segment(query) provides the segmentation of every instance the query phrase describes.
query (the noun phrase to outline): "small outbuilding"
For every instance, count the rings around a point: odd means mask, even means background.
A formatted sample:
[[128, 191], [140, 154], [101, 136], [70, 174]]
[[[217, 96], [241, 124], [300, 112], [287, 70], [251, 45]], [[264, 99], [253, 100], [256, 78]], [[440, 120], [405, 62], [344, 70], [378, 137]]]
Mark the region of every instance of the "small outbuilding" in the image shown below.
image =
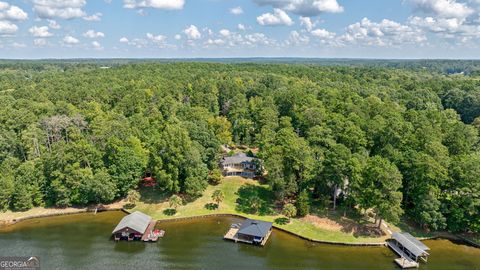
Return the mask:
[[237, 224], [233, 224], [230, 229], [227, 233], [224, 238], [228, 240], [238, 241], [241, 242], [258, 245], [265, 245], [272, 231], [272, 223], [268, 222], [250, 219], [246, 219], [241, 225]]
[[158, 240], [158, 235], [155, 237], [156, 234], [154, 230], [156, 223], [151, 217], [141, 212], [137, 211], [122, 218], [122, 219], [115, 228], [112, 232], [115, 240], [126, 240], [130, 241], [135, 240], [150, 241], [154, 241]]
[[392, 235], [392, 239], [387, 242], [389, 247], [402, 257], [395, 260], [400, 267], [405, 268], [411, 268], [419, 266], [419, 260], [424, 260], [422, 261], [427, 262], [428, 252], [431, 249], [414, 237], [408, 233], [404, 233], [394, 232]]

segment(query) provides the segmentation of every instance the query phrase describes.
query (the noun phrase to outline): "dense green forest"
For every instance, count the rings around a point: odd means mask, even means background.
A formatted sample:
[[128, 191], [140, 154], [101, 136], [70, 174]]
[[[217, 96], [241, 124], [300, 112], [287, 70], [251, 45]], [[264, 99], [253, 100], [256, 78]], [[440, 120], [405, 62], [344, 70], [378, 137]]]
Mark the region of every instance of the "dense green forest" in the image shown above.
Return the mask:
[[[404, 214], [426, 229], [480, 232], [480, 156], [479, 143], [480, 117], [480, 78], [470, 71], [469, 76], [453, 75], [420, 68], [390, 68], [379, 66], [325, 66], [301, 64], [217, 63], [139, 63], [117, 64], [108, 69], [92, 63], [17, 63], [1, 62], [0, 77], [0, 209], [25, 210], [35, 206], [67, 206], [109, 202], [122, 197], [137, 186], [143, 176], [152, 175], [157, 179], [159, 192], [179, 193], [194, 198], [206, 188], [210, 174], [216, 171], [222, 144], [245, 145], [259, 148], [268, 183], [280, 204], [302, 202], [299, 213], [304, 214], [309, 209], [303, 204], [322, 199], [331, 200], [333, 207], [372, 209], [381, 218], [395, 223]], [[463, 70], [467, 64], [458, 64]]]

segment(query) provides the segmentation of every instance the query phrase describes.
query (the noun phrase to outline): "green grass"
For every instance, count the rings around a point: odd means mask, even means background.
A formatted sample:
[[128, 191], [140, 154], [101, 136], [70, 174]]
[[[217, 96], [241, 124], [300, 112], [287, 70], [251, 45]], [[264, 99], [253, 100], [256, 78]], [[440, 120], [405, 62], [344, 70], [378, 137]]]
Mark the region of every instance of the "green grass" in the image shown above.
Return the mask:
[[[273, 197], [267, 186], [260, 184], [256, 181], [237, 177], [232, 177], [228, 178], [224, 178], [220, 184], [216, 186], [208, 186], [203, 195], [192, 202], [187, 203], [179, 207], [174, 215], [169, 215], [164, 211], [170, 208], [168, 202], [168, 196], [151, 189], [142, 189], [142, 198], [133, 210], [138, 210], [150, 215], [156, 220], [186, 217], [190, 217], [213, 214], [235, 214], [250, 218], [273, 222], [275, 219], [283, 217], [275, 207]], [[276, 226], [308, 238], [317, 240], [341, 242], [354, 243], [375, 243], [384, 241], [386, 237], [376, 237], [360, 236], [345, 230], [333, 230], [316, 225], [303, 219], [292, 219], [290, 223], [284, 225], [276, 224]], [[212, 193], [218, 189], [222, 190], [225, 198], [216, 210], [209, 207], [213, 202], [211, 198]], [[341, 214], [336, 215], [329, 215], [329, 217], [337, 221], [341, 219]], [[346, 221], [350, 225], [356, 221], [343, 218], [342, 224]], [[258, 209], [252, 206], [252, 199], [257, 201]]]

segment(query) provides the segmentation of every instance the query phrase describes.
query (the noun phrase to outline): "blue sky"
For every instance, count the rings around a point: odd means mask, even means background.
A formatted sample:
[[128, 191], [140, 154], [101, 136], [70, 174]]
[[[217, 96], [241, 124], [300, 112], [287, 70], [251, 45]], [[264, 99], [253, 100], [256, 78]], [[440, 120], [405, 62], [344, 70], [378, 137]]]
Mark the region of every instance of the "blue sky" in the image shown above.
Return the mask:
[[300, 57], [401, 58], [480, 58], [480, 0], [67, 0], [0, 0], [0, 58], [45, 58], [112, 57], [133, 58], [138, 57], [161, 58], [192, 57]]

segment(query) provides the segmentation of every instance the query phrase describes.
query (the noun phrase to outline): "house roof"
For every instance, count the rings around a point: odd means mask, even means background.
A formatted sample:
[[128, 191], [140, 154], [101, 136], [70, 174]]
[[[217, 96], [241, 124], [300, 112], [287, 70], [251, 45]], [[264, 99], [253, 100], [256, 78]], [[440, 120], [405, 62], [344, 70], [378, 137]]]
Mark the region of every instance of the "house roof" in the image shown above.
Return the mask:
[[151, 217], [145, 214], [138, 211], [135, 211], [135, 212], [124, 217], [122, 219], [112, 232], [112, 234], [117, 232], [128, 227], [129, 228], [138, 232], [143, 233], [144, 233], [152, 219]]
[[270, 222], [261, 221], [257, 220], [247, 219], [242, 224], [238, 232], [239, 233], [244, 235], [248, 235], [256, 237], [265, 237], [268, 233], [272, 227], [272, 223]]
[[424, 254], [428, 254], [429, 253], [425, 252], [431, 249], [429, 248], [420, 241], [408, 233], [401, 233], [395, 232], [392, 234], [392, 238], [394, 239], [416, 256], [419, 256]]
[[250, 162], [255, 159], [254, 157], [250, 157], [248, 156], [244, 153], [239, 153], [232, 156], [228, 156], [223, 158], [222, 161], [222, 163], [231, 164], [237, 164], [245, 162]]

